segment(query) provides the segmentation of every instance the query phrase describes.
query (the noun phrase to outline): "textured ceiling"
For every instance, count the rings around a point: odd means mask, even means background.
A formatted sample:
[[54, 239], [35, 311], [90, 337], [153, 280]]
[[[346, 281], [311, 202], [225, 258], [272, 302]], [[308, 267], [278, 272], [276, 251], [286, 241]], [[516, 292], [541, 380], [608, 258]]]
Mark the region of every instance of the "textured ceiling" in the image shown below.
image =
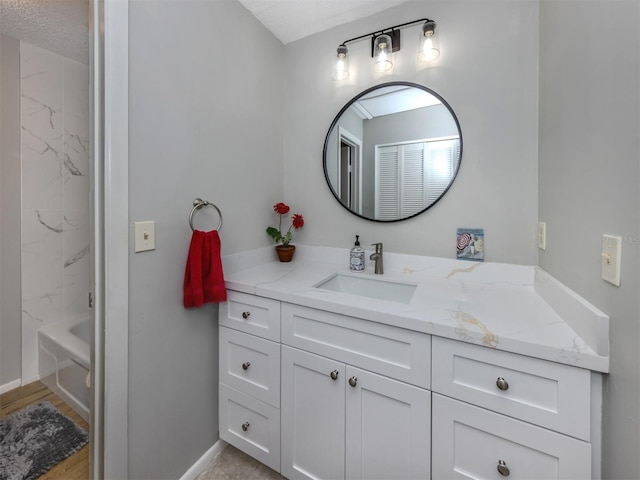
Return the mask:
[[[89, 57], [88, 0], [0, 0], [0, 33], [8, 35], [87, 64]], [[372, 15], [378, 12], [406, 2], [408, 0], [238, 0], [278, 38], [285, 44], [327, 29]]]
[[327, 29], [372, 15], [378, 12], [406, 2], [408, 0], [239, 0], [245, 7], [279, 39], [285, 44]]
[[0, 33], [13, 37], [83, 63], [88, 64], [89, 58], [88, 0], [0, 0]]

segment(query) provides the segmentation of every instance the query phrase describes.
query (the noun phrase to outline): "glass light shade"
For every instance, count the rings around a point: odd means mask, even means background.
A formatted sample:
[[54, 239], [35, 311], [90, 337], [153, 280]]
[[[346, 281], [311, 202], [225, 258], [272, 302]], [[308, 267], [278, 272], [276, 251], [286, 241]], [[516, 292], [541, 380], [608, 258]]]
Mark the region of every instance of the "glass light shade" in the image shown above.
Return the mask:
[[332, 79], [338, 81], [343, 80], [349, 77], [348, 60], [348, 55], [347, 46], [342, 45], [337, 48], [337, 55], [332, 75]]
[[420, 42], [418, 54], [418, 61], [421, 63], [430, 63], [437, 59], [440, 54], [439, 39], [435, 29], [435, 22], [429, 21], [424, 24], [420, 38]]
[[382, 34], [374, 38], [374, 46], [373, 57], [374, 70], [378, 72], [382, 72], [390, 70], [393, 66], [392, 53], [392, 41], [390, 35]]

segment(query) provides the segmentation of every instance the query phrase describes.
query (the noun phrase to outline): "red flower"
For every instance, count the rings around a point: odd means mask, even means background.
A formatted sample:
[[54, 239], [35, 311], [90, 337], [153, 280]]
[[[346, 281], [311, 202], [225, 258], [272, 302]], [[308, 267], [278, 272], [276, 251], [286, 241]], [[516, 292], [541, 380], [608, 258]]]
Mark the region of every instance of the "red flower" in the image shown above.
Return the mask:
[[274, 211], [280, 215], [283, 215], [288, 213], [290, 209], [291, 208], [287, 205], [281, 202], [280, 202], [273, 206]]
[[294, 228], [295, 229], [299, 229], [303, 227], [304, 225], [304, 220], [302, 215], [297, 213], [292, 215], [292, 224]]
[[[282, 227], [283, 217], [290, 212], [290, 207], [283, 202], [279, 202], [273, 206], [273, 210], [278, 214], [278, 227], [267, 227], [266, 232], [270, 236], [277, 242], [284, 246], [288, 246], [292, 238], [293, 230], [298, 230], [304, 226], [304, 220], [302, 214], [296, 213], [291, 216], [292, 222], [286, 231], [283, 231]], [[287, 219], [285, 216], [285, 223]]]

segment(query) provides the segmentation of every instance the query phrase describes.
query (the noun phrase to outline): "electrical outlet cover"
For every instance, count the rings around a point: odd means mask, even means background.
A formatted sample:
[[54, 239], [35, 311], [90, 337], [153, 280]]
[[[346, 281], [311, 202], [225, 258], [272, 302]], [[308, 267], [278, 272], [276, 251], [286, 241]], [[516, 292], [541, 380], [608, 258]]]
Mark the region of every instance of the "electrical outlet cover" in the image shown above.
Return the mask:
[[546, 250], [546, 223], [544, 222], [539, 222], [538, 225], [538, 248], [542, 250]]
[[621, 236], [603, 235], [602, 242], [601, 275], [602, 279], [616, 286], [620, 286], [621, 247], [622, 243]]

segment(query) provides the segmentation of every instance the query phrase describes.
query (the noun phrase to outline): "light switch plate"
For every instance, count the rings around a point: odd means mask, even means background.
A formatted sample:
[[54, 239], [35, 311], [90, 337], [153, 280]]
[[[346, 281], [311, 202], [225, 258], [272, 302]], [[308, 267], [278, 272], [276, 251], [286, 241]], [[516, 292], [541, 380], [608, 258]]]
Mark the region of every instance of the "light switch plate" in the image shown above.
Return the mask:
[[618, 236], [607, 235], [603, 235], [602, 242], [601, 275], [604, 280], [611, 283], [616, 286], [620, 286], [621, 247], [622, 243], [622, 238]]
[[144, 222], [135, 222], [135, 244], [134, 249], [136, 253], [139, 252], [153, 250], [155, 249], [155, 221], [146, 221]]
[[544, 222], [539, 222], [538, 225], [538, 248], [542, 250], [546, 250], [546, 223]]

